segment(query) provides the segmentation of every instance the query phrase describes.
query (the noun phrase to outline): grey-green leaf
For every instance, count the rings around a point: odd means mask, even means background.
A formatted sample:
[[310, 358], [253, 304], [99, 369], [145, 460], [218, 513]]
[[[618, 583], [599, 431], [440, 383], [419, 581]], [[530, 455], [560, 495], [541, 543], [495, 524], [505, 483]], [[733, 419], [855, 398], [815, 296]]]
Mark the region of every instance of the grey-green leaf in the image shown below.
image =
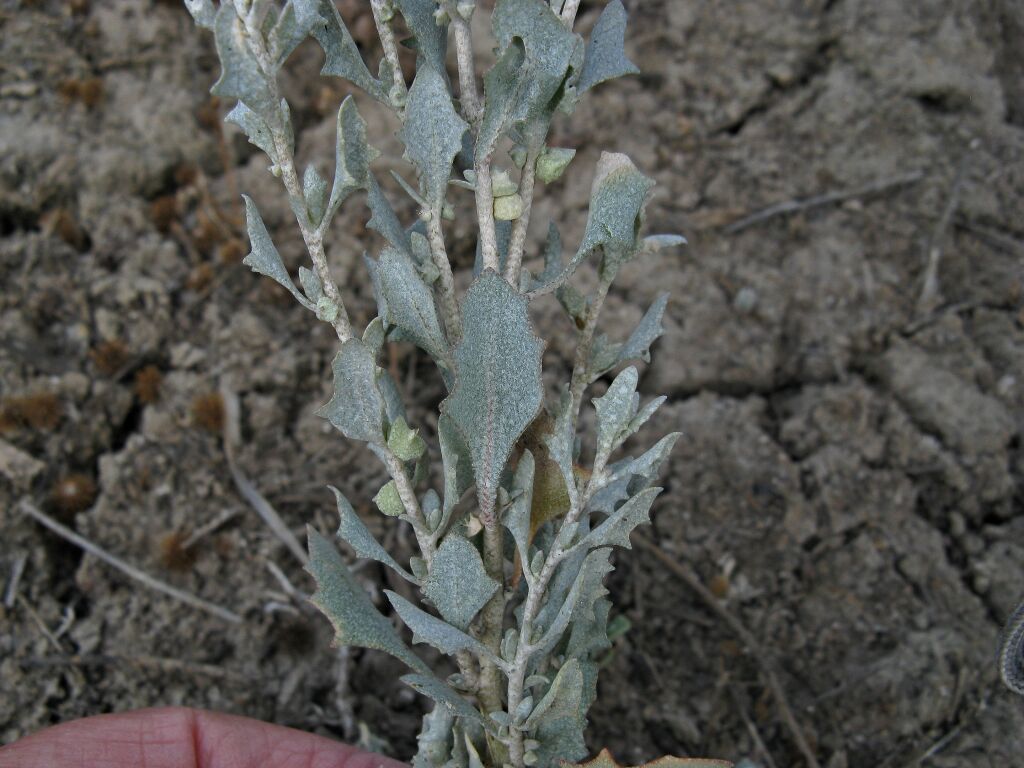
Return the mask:
[[379, 101], [389, 104], [386, 90], [378, 80], [373, 77], [363, 61], [358, 48], [342, 19], [333, 0], [320, 0], [320, 13], [323, 18], [323, 23], [317, 25], [312, 32], [324, 50], [326, 59], [320, 74], [337, 76], [348, 80], [362, 89]]
[[639, 359], [650, 363], [650, 346], [664, 331], [662, 321], [669, 297], [669, 293], [661, 293], [642, 318], [640, 323], [620, 349], [617, 362], [621, 363], [634, 359]]
[[212, 0], [185, 0], [186, 7], [192, 16], [197, 25], [204, 28], [210, 29], [214, 28], [217, 12]]
[[592, 184], [590, 206], [584, 238], [572, 262], [577, 263], [596, 248], [601, 245], [628, 250], [635, 248], [640, 220], [647, 195], [654, 183], [640, 172], [625, 154], [603, 152], [597, 166], [595, 178]]
[[271, 57], [277, 66], [281, 65], [316, 26], [323, 23], [319, 10], [319, 0], [288, 0], [276, 23], [268, 36], [268, 44]]
[[582, 666], [578, 659], [570, 658], [559, 670], [551, 686], [524, 724], [524, 729], [534, 732], [534, 738], [541, 743], [536, 751], [539, 759], [539, 765], [554, 765], [560, 760], [578, 760], [587, 755], [583, 734], [586, 723], [585, 715], [588, 703]]
[[447, 84], [440, 71], [425, 63], [419, 69], [408, 96], [404, 123], [400, 136], [406, 147], [406, 157], [418, 168], [423, 194], [427, 202], [436, 210], [441, 206], [450, 175], [453, 160], [462, 148], [462, 137], [468, 127], [455, 110]]
[[452, 712], [455, 716], [484, 724], [484, 719], [476, 709], [466, 700], [448, 686], [429, 673], [423, 674], [409, 674], [402, 677], [402, 681], [418, 692], [432, 699]]
[[320, 225], [327, 207], [327, 183], [312, 164], [306, 167], [303, 177], [303, 196], [305, 200], [310, 223], [315, 227]]
[[609, 562], [610, 549], [602, 548], [590, 552], [586, 557], [565, 600], [551, 621], [537, 647], [539, 653], [544, 654], [550, 651], [557, 643], [569, 625], [578, 615], [588, 620], [594, 620], [593, 607], [595, 601], [607, 593], [603, 585], [603, 578], [615, 568]]
[[635, 399], [638, 374], [636, 367], [630, 366], [622, 371], [609, 387], [604, 396], [593, 400], [598, 422], [597, 449], [598, 461], [602, 464], [619, 443], [619, 436], [627, 427], [636, 411]]
[[517, 465], [513, 478], [512, 486], [515, 497], [504, 514], [504, 524], [512, 534], [517, 547], [522, 565], [525, 569], [529, 562], [529, 547], [535, 466], [535, 461], [531, 451], [525, 449]]
[[627, 14], [621, 0], [612, 0], [603, 10], [592, 32], [591, 37], [586, 46], [583, 68], [577, 88], [582, 93], [602, 82], [619, 76], [638, 73], [639, 69], [626, 56], [624, 50], [624, 41], [627, 18]]
[[427, 65], [433, 67], [437, 72], [444, 73], [446, 57], [448, 24], [437, 24], [435, 16], [437, 5], [436, 0], [394, 0], [415, 40], [415, 47], [418, 55], [426, 61]]
[[367, 187], [369, 182], [369, 164], [379, 154], [367, 145], [366, 125], [358, 111], [353, 97], [349, 95], [343, 101], [337, 116], [336, 141], [336, 162], [335, 173], [328, 210], [332, 214], [345, 199], [355, 190]]
[[593, 495], [589, 503], [590, 510], [612, 514], [620, 502], [646, 487], [656, 478], [661, 466], [668, 457], [682, 433], [674, 432], [663, 437], [651, 448], [638, 458], [628, 458], [612, 464], [607, 468], [607, 478]]
[[469, 541], [453, 531], [448, 534], [434, 556], [428, 579], [423, 586], [424, 592], [445, 619], [463, 631], [498, 588], [498, 583], [487, 574], [478, 551]]
[[417, 583], [416, 579], [396, 562], [393, 558], [373, 536], [359, 517], [343, 494], [335, 486], [329, 486], [330, 490], [335, 494], [340, 520], [338, 536], [348, 543], [358, 557], [375, 560], [387, 566], [411, 583]]
[[392, 246], [405, 253], [411, 253], [411, 244], [409, 235], [402, 226], [390, 203], [387, 199], [374, 176], [369, 174], [367, 180], [367, 203], [371, 212], [371, 219], [366, 223], [368, 227], [378, 231]]
[[379, 444], [384, 443], [384, 403], [378, 388], [375, 361], [368, 347], [360, 340], [353, 338], [344, 343], [332, 362], [334, 378], [334, 394], [330, 401], [316, 412], [326, 418], [348, 438]]
[[422, 279], [409, 257], [395, 248], [385, 247], [377, 265], [377, 276], [381, 293], [386, 301], [381, 316], [387, 325], [400, 328], [404, 336], [428, 353], [443, 366], [447, 366], [451, 354], [437, 315], [432, 292]]
[[244, 25], [237, 15], [233, 6], [229, 4], [222, 4], [217, 13], [214, 29], [216, 46], [222, 67], [222, 74], [211, 90], [214, 95], [243, 102], [259, 115], [266, 115], [277, 106], [267, 81], [267, 77], [262, 71], [256, 58], [250, 50]]
[[323, 286], [316, 273], [303, 266], [299, 266], [299, 274], [300, 284], [305, 294], [310, 300], [315, 305], [323, 295]]
[[444, 526], [450, 518], [455, 506], [474, 482], [473, 475], [472, 459], [466, 442], [456, 426], [450, 418], [442, 413], [438, 421], [438, 437], [442, 458], [444, 478], [443, 511], [440, 526]]
[[330, 620], [335, 630], [335, 640], [338, 645], [349, 645], [385, 651], [417, 671], [428, 674], [430, 669], [401, 640], [390, 621], [376, 610], [366, 593], [355, 579], [331, 542], [309, 526], [308, 530], [310, 559], [307, 568], [316, 581], [317, 589], [310, 599]]
[[243, 259], [243, 263], [259, 274], [269, 277], [284, 287], [307, 309], [315, 310], [315, 305], [298, 290], [287, 271], [279, 254], [254, 203], [250, 197], [243, 195], [246, 211], [247, 227], [251, 248], [250, 253]]
[[658, 486], [643, 490], [614, 511], [582, 540], [581, 547], [592, 547], [620, 546], [631, 550], [630, 534], [634, 528], [641, 524], [650, 522], [650, 509], [654, 499], [663, 491]]
[[457, 382], [453, 393], [442, 403], [442, 411], [452, 419], [464, 437], [471, 453], [482, 519], [493, 522], [497, 488], [501, 473], [516, 442], [537, 414], [542, 402], [541, 360], [543, 342], [534, 335], [529, 319], [526, 300], [493, 271], [488, 270], [469, 287], [462, 305], [463, 337], [455, 352]]
[[461, 650], [469, 650], [479, 657], [500, 664], [500, 660], [482, 643], [459, 629], [427, 613], [391, 590], [384, 590], [387, 597], [404, 623], [413, 633], [413, 643], [428, 643], [451, 657]]
[[275, 165], [278, 161], [277, 154], [272, 134], [265, 120], [240, 100], [225, 118], [226, 122], [232, 123], [240, 127], [246, 135], [251, 143], [263, 151]]

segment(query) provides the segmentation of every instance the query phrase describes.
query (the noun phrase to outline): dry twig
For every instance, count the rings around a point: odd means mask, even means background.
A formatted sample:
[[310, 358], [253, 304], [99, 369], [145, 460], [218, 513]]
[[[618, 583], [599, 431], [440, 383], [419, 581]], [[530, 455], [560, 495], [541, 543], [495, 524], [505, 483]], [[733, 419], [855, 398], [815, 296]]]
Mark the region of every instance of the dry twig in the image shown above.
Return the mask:
[[637, 534], [633, 538], [642, 547], [653, 555], [698, 595], [714, 613], [725, 622], [752, 654], [760, 667], [766, 683], [775, 701], [783, 721], [809, 768], [820, 768], [820, 765], [789, 705], [783, 688], [774, 670], [774, 664], [757, 640], [736, 616], [731, 613], [704, 585], [697, 575], [690, 568], [676, 560], [663, 551], [647, 538]]
[[19, 505], [21, 511], [66, 540], [118, 570], [130, 578], [155, 591], [160, 592], [192, 607], [206, 612], [232, 623], [242, 623], [242, 617], [234, 612], [167, 584], [153, 577], [113, 555], [51, 518], [33, 505], [28, 499], [23, 499]]

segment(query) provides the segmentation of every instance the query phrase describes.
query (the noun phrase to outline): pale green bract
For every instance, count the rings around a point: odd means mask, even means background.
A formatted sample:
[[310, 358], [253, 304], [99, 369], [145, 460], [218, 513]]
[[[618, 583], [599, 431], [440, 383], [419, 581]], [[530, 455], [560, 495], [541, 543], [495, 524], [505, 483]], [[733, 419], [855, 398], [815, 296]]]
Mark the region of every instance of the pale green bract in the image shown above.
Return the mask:
[[[362, 442], [384, 466], [371, 502], [357, 507], [387, 526], [403, 526], [416, 551], [390, 552], [341, 491], [332, 485], [344, 551], [398, 575], [384, 595], [412, 641], [452, 658], [442, 681], [404, 640], [396, 624], [373, 603], [332, 542], [310, 528], [308, 570], [317, 584], [311, 600], [332, 622], [336, 642], [389, 653], [411, 669], [402, 681], [435, 703], [424, 719], [413, 768], [551, 768], [586, 757], [585, 717], [596, 696], [599, 661], [623, 630], [604, 586], [614, 547], [630, 549], [632, 531], [649, 520], [661, 489], [654, 484], [680, 434], [671, 433], [635, 456], [618, 456], [627, 440], [656, 417], [665, 397], [641, 397], [643, 366], [662, 333], [668, 295], [658, 295], [635, 328], [603, 327], [601, 309], [619, 271], [685, 241], [679, 234], [643, 235], [644, 211], [653, 183], [623, 154], [604, 152], [596, 164], [582, 237], [564, 250], [556, 222], [540, 222], [547, 240], [535, 243], [529, 221], [534, 197], [553, 191], [576, 157], [576, 148], [549, 145], [551, 123], [600, 83], [638, 71], [626, 53], [626, 12], [621, 0], [607, 2], [586, 41], [573, 30], [578, 4], [535, 0], [497, 0], [490, 17], [495, 62], [480, 80], [473, 68], [474, 0], [373, 0], [365, 5], [380, 36], [380, 64], [373, 74], [333, 0], [184, 0], [197, 25], [212, 30], [223, 69], [213, 93], [233, 102], [228, 117], [269, 160], [271, 173], [282, 181], [310, 260], [298, 267], [296, 285], [251, 197], [244, 198], [250, 249], [243, 263], [281, 285], [337, 335], [331, 399], [316, 412], [349, 439]], [[295, 154], [309, 134], [294, 135], [290, 109], [278, 82], [281, 68], [309, 37], [323, 50], [322, 75], [341, 77], [392, 112], [405, 159], [378, 163], [382, 123], [368, 126], [356, 105], [363, 94], [347, 95], [336, 110], [333, 155], [296, 166]], [[530, 322], [532, 301], [561, 306], [577, 339], [571, 373], [560, 383], [543, 368], [545, 345]], [[330, 237], [353, 218], [337, 216], [342, 204], [368, 208], [370, 235], [361, 253], [341, 253]], [[368, 292], [341, 269], [361, 256], [372, 287], [377, 317], [368, 316]], [[419, 391], [427, 393], [407, 410], [404, 399]], [[577, 279], [576, 270], [594, 270], [590, 280]], [[472, 203], [476, 221], [461, 221]]]

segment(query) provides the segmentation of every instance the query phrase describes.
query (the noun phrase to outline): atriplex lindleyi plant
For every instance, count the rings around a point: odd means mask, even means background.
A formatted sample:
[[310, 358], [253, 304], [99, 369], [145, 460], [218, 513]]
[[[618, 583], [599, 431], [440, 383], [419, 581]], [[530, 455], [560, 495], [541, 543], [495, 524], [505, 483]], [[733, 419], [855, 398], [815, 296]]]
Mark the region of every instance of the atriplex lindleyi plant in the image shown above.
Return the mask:
[[[680, 236], [639, 237], [645, 201], [652, 184], [625, 155], [604, 153], [597, 166], [583, 241], [566, 261], [558, 232], [551, 224], [537, 274], [523, 267], [534, 186], [559, 179], [575, 150], [547, 146], [546, 137], [556, 112], [571, 113], [582, 95], [605, 80], [637, 71], [622, 51], [627, 16], [620, 0], [606, 5], [587, 43], [572, 30], [579, 0], [497, 0], [491, 20], [498, 56], [478, 92], [470, 42], [474, 0], [370, 0], [384, 54], [376, 77], [368, 69], [332, 0], [185, 0], [198, 24], [213, 30], [223, 71], [212, 93], [238, 102], [228, 116], [271, 159], [271, 172], [283, 180], [313, 266], [299, 268], [299, 287], [288, 274], [253, 201], [245, 198], [250, 251], [244, 263], [281, 284], [336, 332], [341, 347], [333, 361], [334, 395], [319, 412], [347, 437], [368, 444], [392, 477], [373, 499], [380, 512], [412, 527], [420, 553], [403, 566], [374, 539], [341, 492], [333, 488], [341, 520], [339, 534], [360, 557], [377, 560], [418, 589], [421, 607], [389, 590], [386, 595], [417, 643], [428, 643], [454, 659], [459, 671], [443, 680], [413, 653], [355, 580], [331, 542], [309, 529], [310, 569], [319, 586], [312, 600], [334, 624], [337, 643], [386, 651], [411, 667], [403, 681], [436, 702], [421, 732], [415, 766], [548, 766], [585, 757], [585, 715], [596, 694], [597, 654], [608, 647], [609, 602], [603, 585], [612, 546], [630, 547], [631, 529], [646, 521], [659, 488], [650, 487], [679, 434], [669, 434], [639, 457], [611, 458], [665, 400], [639, 403], [636, 367], [625, 367], [593, 403], [598, 427], [589, 469], [579, 466], [578, 420], [588, 386], [631, 360], [649, 360], [649, 347], [660, 334], [666, 296], [659, 297], [623, 342], [595, 332], [605, 296], [621, 267], [641, 253], [684, 242]], [[339, 105], [334, 180], [329, 182], [311, 165], [298, 174], [288, 104], [279, 91], [276, 75], [290, 54], [308, 36], [314, 37], [327, 55], [321, 74], [345, 78], [394, 111], [403, 125], [399, 134], [419, 181], [415, 186], [395, 176], [420, 209], [417, 222], [403, 227], [369, 167], [376, 156], [352, 96]], [[324, 250], [324, 236], [340, 204], [361, 191], [372, 213], [369, 223], [387, 242], [376, 259], [365, 257], [380, 313], [360, 334], [353, 328]], [[377, 361], [385, 342], [411, 342], [432, 357], [448, 393], [438, 414], [436, 440], [442, 468], [440, 492], [428, 487], [433, 449], [408, 420], [397, 386]], [[542, 344], [528, 317], [529, 302], [553, 293], [579, 330], [571, 381], [547, 404], [541, 374]], [[464, 189], [474, 196], [478, 233], [474, 281], [460, 298], [446, 249], [443, 221], [452, 218]], [[591, 257], [598, 265], [598, 285], [588, 297], [568, 283], [577, 267]], [[418, 66], [409, 87], [398, 64], [400, 29], [408, 30]], [[454, 39], [458, 98], [454, 98], [446, 62], [449, 32]]]

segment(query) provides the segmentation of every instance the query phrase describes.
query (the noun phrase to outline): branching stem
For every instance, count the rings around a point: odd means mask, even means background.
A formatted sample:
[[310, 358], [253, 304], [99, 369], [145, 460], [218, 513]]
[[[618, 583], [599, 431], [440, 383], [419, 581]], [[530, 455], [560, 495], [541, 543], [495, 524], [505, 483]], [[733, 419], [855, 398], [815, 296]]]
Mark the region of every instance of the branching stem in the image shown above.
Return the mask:
[[427, 226], [428, 238], [432, 260], [439, 273], [440, 307], [449, 343], [453, 345], [461, 339], [461, 317], [455, 293], [454, 278], [445, 243], [442, 227], [441, 205], [437, 205], [432, 212]]
[[474, 56], [472, 45], [471, 21], [472, 15], [468, 18], [459, 13], [457, 5], [449, 0], [445, 0], [444, 7], [450, 18], [455, 40], [460, 90], [459, 98], [463, 114], [470, 124], [475, 126], [480, 121], [483, 111], [476, 83]]
[[378, 453], [395, 485], [406, 512], [406, 516], [411, 524], [424, 561], [429, 570], [435, 551], [435, 545], [413, 487], [403, 463], [386, 444], [378, 447]]
[[521, 216], [514, 222], [510, 238], [509, 251], [506, 267], [505, 278], [512, 286], [518, 288], [524, 255], [526, 238], [532, 206], [535, 186], [535, 168], [540, 149], [531, 147], [528, 151], [519, 186], [519, 193], [523, 202], [523, 210]]
[[393, 91], [388, 94], [392, 104], [399, 112], [403, 111], [408, 92], [398, 54], [397, 42], [391, 23], [394, 13], [390, 0], [371, 0], [371, 7], [379, 38], [382, 45], [384, 56], [393, 72]]

